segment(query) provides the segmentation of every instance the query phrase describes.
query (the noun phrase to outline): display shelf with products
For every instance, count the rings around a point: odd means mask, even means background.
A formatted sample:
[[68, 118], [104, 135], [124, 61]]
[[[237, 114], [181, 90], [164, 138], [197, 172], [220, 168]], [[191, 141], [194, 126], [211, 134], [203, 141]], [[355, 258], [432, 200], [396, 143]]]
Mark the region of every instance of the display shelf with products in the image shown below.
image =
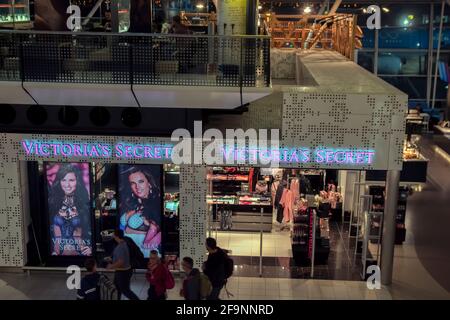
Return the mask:
[[25, 23], [30, 22], [29, 0], [0, 0], [0, 25], [6, 25], [4, 24], [12, 25], [16, 23]]
[[272, 216], [273, 208], [271, 196], [267, 182], [261, 178], [259, 168], [235, 167], [212, 167], [207, 177], [210, 184], [210, 193], [207, 197], [207, 202], [210, 206], [210, 210], [212, 217], [210, 227], [217, 230], [230, 231], [237, 231], [258, 232], [262, 229], [265, 233], [272, 231]]
[[315, 264], [327, 264], [330, 251], [330, 237], [329, 218], [317, 218], [315, 227], [314, 222], [313, 215], [316, 209], [301, 205], [300, 208], [294, 210], [294, 214], [291, 232], [291, 243], [294, 262], [298, 266], [306, 266], [310, 264], [312, 255], [312, 242], [313, 228], [316, 228], [315, 237], [315, 241], [314, 260]]
[[[406, 228], [405, 224], [406, 214], [407, 199], [409, 195], [410, 191], [410, 187], [401, 186], [399, 189], [398, 203], [397, 207], [396, 222], [396, 235], [395, 244], [401, 244], [405, 241], [406, 235]], [[385, 186], [369, 186], [369, 194], [373, 196], [372, 212], [377, 213], [384, 213]], [[371, 220], [371, 234], [375, 234], [379, 233], [382, 226], [381, 219], [376, 217]]]

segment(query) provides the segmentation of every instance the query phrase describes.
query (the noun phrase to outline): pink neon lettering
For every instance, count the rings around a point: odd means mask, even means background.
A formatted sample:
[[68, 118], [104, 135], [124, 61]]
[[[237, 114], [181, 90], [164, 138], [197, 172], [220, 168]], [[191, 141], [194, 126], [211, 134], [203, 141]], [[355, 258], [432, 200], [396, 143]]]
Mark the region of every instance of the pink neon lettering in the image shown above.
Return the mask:
[[270, 156], [268, 151], [267, 149], [265, 150], [261, 150], [260, 152], [260, 156], [261, 160], [266, 161], [267, 161], [267, 158], [268, 160]]
[[[64, 157], [68, 157], [72, 155], [72, 147], [68, 144], [63, 144], [61, 150], [61, 152]], [[65, 149], [69, 149], [68, 151]]]
[[77, 156], [80, 157], [84, 155], [81, 152], [81, 146], [78, 144], [74, 144], [74, 156], [77, 157]]
[[279, 162], [280, 160], [280, 151], [278, 150], [272, 150], [272, 161]]
[[316, 161], [317, 163], [321, 163], [325, 161], [323, 160], [325, 160], [323, 155], [320, 153], [324, 151], [322, 150], [317, 150], [316, 153]]
[[373, 158], [375, 154], [374, 152], [367, 152], [368, 160], [368, 164], [372, 164], [373, 162]]
[[233, 149], [229, 150], [228, 148], [222, 148], [223, 155], [225, 159], [225, 162], [228, 163], [231, 158], [233, 151]]
[[108, 157], [110, 153], [110, 149], [108, 145], [101, 145], [102, 152], [102, 156], [104, 157]]
[[332, 151], [326, 151], [326, 163], [333, 163], [334, 161], [334, 152]]
[[366, 154], [363, 152], [358, 152], [356, 155], [356, 162], [357, 164], [361, 164], [365, 162], [364, 155]]
[[[134, 149], [134, 157], [137, 158], [142, 158], [143, 147], [141, 146], [136, 146]], [[142, 150], [139, 152], [137, 151]]]
[[91, 147], [91, 156], [99, 157], [99, 154], [97, 149], [95, 145], [94, 145], [92, 146]]
[[49, 145], [53, 148], [53, 153], [55, 156], [58, 155], [58, 146], [60, 145], [54, 144]]
[[33, 142], [28, 142], [27, 140], [23, 140], [22, 143], [23, 148], [25, 149], [26, 155], [30, 155], [31, 154], [31, 150], [33, 145]]
[[353, 154], [352, 152], [346, 152], [346, 163], [354, 163]]
[[40, 149], [41, 149], [40, 152], [41, 150], [41, 155], [45, 156], [49, 156], [50, 153], [49, 153], [48, 149], [49, 145], [47, 144], [41, 144]]
[[155, 158], [160, 159], [161, 159], [161, 153], [160, 155], [161, 150], [160, 147], [154, 147], [154, 150]]
[[288, 156], [288, 150], [284, 149], [283, 152], [283, 159], [286, 163], [287, 162], [289, 161]]
[[[336, 152], [335, 155], [335, 159], [336, 163], [340, 164], [341, 163], [345, 163], [345, 153], [343, 152]], [[343, 160], [339, 160], [339, 155], [341, 155], [341, 159]]]
[[310, 162], [311, 158], [310, 160], [310, 151], [308, 150], [302, 150], [303, 160], [303, 162], [308, 163], [306, 162]]
[[294, 150], [294, 151], [291, 156], [290, 162], [292, 163], [296, 162], [294, 163], [298, 163], [299, 162], [297, 154], [297, 150]]
[[147, 158], [153, 158], [153, 155], [151, 151], [152, 151], [150, 147], [148, 146], [144, 146], [144, 157]]
[[122, 157], [123, 153], [122, 149], [123, 145], [121, 144], [117, 144], [115, 147], [116, 152], [114, 153], [116, 153], [116, 157], [118, 158]]
[[130, 151], [131, 147], [131, 146], [128, 145], [124, 147], [125, 151], [125, 157], [127, 158], [131, 158], [132, 156], [131, 149]]
[[165, 149], [165, 158], [168, 159], [170, 158], [170, 151], [169, 153], [170, 149], [171, 148], [167, 147]]

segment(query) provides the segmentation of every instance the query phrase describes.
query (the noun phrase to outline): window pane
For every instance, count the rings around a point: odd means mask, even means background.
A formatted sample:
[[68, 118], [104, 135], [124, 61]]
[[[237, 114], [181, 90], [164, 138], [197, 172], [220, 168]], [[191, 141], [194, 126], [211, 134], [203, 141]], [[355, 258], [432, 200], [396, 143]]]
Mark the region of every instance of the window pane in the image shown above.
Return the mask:
[[410, 28], [398, 27], [396, 28], [382, 28], [379, 32], [379, 48], [398, 48], [421, 49], [428, 49], [429, 29], [425, 27], [415, 28]]
[[408, 95], [410, 99], [426, 99], [426, 91], [427, 77], [381, 77], [382, 79], [391, 84]]
[[[442, 35], [441, 45], [441, 49], [449, 49], [450, 47], [450, 29], [448, 26], [447, 28], [443, 28]], [[438, 45], [439, 32], [439, 28], [437, 28], [435, 27], [433, 31], [433, 45], [434, 49], [437, 49]]]
[[367, 28], [362, 28], [363, 34], [364, 35], [362, 39], [363, 48], [374, 48], [375, 40], [375, 30], [371, 30]]
[[357, 56], [357, 60], [358, 64], [367, 70], [371, 72], [373, 72], [374, 68], [373, 69], [374, 63], [374, 52], [360, 51], [358, 51]]
[[397, 74], [402, 75], [425, 75], [427, 72], [427, 52], [380, 52], [378, 60], [378, 74], [383, 75], [381, 74], [395, 75]]
[[[436, 100], [442, 100], [447, 98], [448, 84], [443, 81], [438, 77], [437, 81], [436, 92]], [[431, 94], [433, 94], [434, 86], [434, 82], [432, 77], [432, 81]]]

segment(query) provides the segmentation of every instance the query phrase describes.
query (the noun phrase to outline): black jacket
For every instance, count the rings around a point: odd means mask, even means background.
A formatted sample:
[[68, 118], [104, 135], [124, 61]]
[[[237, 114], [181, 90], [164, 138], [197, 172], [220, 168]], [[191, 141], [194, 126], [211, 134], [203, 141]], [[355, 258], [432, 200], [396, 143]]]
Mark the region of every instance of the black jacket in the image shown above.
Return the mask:
[[201, 298], [201, 292], [200, 273], [198, 269], [194, 268], [187, 276], [183, 283], [183, 290], [184, 298], [187, 300], [200, 300]]
[[227, 255], [222, 249], [218, 248], [217, 253], [210, 253], [207, 260], [204, 265], [204, 273], [209, 279], [213, 287], [220, 287], [224, 285], [226, 280], [225, 277], [225, 267]]
[[81, 281], [80, 286], [80, 288], [77, 292], [77, 300], [100, 300], [100, 293], [99, 286], [100, 274], [98, 273], [94, 273], [86, 275]]

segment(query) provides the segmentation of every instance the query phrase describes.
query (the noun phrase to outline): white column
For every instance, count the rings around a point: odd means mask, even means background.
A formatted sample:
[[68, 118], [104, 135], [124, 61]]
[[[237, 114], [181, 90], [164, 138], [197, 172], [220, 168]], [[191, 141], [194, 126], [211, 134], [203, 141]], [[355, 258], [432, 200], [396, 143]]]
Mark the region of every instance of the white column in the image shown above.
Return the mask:
[[386, 184], [386, 188], [384, 216], [382, 239], [381, 256], [381, 283], [384, 285], [390, 285], [392, 282], [395, 242], [396, 224], [396, 218], [398, 202], [398, 198], [400, 175], [400, 170], [389, 170], [387, 173]]

